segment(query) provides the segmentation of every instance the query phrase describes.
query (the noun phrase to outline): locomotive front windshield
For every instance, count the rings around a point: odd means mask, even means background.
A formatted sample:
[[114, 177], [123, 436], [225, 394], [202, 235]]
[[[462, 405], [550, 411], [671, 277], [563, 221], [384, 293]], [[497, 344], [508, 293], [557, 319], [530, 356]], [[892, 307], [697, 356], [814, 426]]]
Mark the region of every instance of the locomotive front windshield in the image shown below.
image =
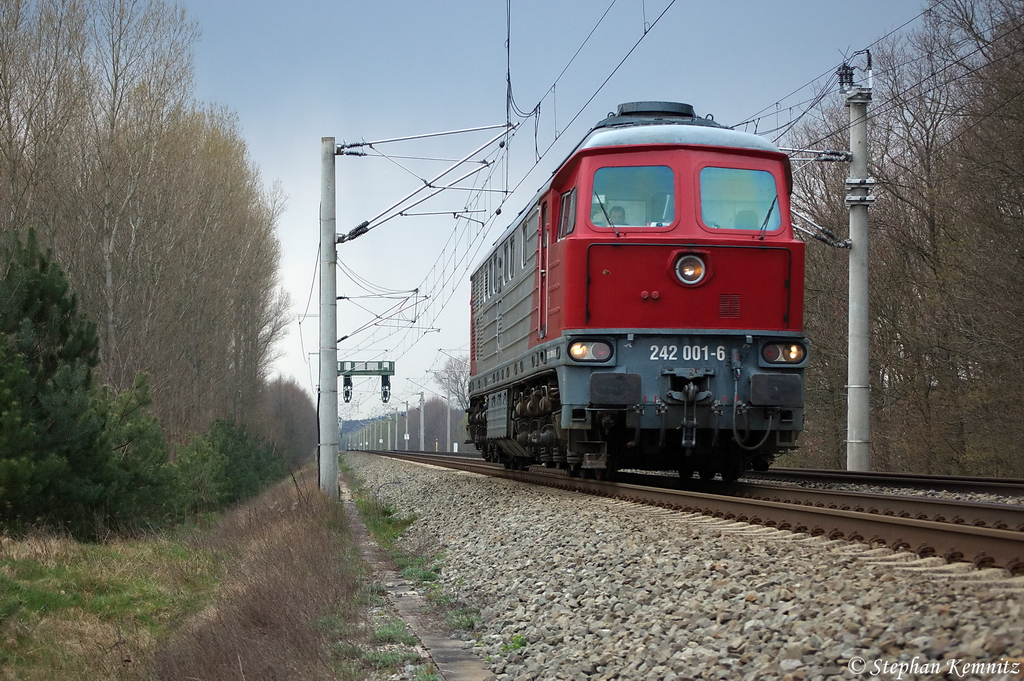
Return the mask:
[[622, 166], [600, 168], [595, 172], [591, 202], [591, 221], [598, 226], [666, 226], [674, 220], [674, 173], [668, 166]]
[[702, 222], [709, 227], [719, 229], [775, 231], [781, 225], [775, 178], [768, 171], [717, 167], [705, 167], [700, 172], [700, 193]]

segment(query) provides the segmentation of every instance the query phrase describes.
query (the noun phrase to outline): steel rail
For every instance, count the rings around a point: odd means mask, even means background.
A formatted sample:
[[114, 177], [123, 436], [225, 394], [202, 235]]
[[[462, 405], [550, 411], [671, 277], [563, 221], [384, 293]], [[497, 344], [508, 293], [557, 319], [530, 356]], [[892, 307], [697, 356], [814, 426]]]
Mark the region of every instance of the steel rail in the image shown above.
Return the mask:
[[896, 496], [867, 492], [844, 491], [763, 484], [733, 483], [724, 487], [724, 495], [761, 499], [844, 510], [851, 510], [876, 514], [998, 529], [1007, 529], [1024, 533], [1024, 506], [911, 496]]
[[[425, 457], [393, 452], [372, 452], [385, 456], [575, 491], [756, 524], [819, 536], [884, 545], [895, 550], [909, 550], [922, 557], [941, 556], [949, 562], [969, 561], [980, 567], [999, 566], [1015, 573], [1024, 571], [1024, 532], [872, 513], [858, 510], [812, 506], [778, 501], [731, 496], [688, 490], [658, 488], [631, 484], [588, 480], [536, 472], [511, 470], [477, 460], [429, 456]], [[894, 501], [901, 503], [907, 498], [901, 497]]]
[[[814, 481], [826, 483], [843, 483], [892, 487], [900, 486], [910, 488], [961, 493], [965, 492], [991, 494], [1024, 498], [1024, 479], [971, 476], [959, 476], [869, 471], [863, 472], [827, 469], [812, 469], [772, 467], [768, 472], [747, 471], [741, 480], [745, 482], [760, 481], [782, 483], [792, 480], [801, 482]], [[479, 459], [479, 454], [471, 454], [448, 452], [425, 452], [414, 453]]]
[[972, 492], [1024, 497], [1024, 479], [1011, 479], [971, 476], [957, 476], [869, 471], [865, 472], [819, 469], [773, 468], [766, 472], [750, 472], [743, 474], [746, 480], [761, 480], [782, 482], [788, 480], [806, 481], [811, 480], [831, 483], [840, 482], [868, 485], [899, 486], [918, 489], [944, 490], [954, 492]]

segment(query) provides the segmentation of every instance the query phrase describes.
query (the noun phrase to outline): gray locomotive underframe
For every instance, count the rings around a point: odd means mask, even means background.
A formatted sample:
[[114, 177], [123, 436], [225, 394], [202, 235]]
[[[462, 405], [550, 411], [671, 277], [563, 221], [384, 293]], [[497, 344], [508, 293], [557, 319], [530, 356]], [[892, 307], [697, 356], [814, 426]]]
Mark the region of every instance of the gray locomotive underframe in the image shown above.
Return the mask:
[[[779, 430], [782, 445], [788, 433], [794, 436], [803, 428], [803, 370], [807, 361], [787, 366], [771, 365], [761, 358], [760, 349], [765, 342], [778, 341], [807, 343], [802, 333], [793, 332], [758, 333], [730, 330], [639, 329], [629, 333], [610, 329], [570, 330], [470, 380], [471, 395], [487, 398], [487, 438], [495, 441], [510, 456], [529, 456], [529, 452], [513, 440], [513, 390], [536, 383], [538, 379], [555, 374], [559, 388], [560, 415], [557, 426], [562, 431], [588, 431], [594, 424], [594, 415], [611, 411], [625, 412], [628, 428], [681, 431], [686, 438], [686, 421], [699, 428], [733, 429], [734, 402], [738, 396], [743, 430], [759, 431], [769, 427]], [[603, 340], [613, 346], [613, 356], [605, 362], [578, 362], [568, 357], [568, 347], [576, 340]], [[652, 355], [667, 347], [675, 347], [676, 361], [652, 359]], [[688, 360], [677, 359], [683, 347], [693, 349]]]

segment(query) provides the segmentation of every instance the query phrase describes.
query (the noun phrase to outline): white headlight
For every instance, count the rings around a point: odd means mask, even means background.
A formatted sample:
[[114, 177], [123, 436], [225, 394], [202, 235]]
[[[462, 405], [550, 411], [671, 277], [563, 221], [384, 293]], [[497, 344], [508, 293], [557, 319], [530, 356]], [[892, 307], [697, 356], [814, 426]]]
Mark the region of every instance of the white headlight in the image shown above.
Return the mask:
[[806, 349], [803, 344], [797, 343], [788, 344], [782, 343], [772, 343], [764, 345], [761, 351], [762, 358], [767, 362], [773, 364], [798, 364], [804, 361], [806, 354]]
[[676, 263], [675, 269], [678, 279], [683, 283], [689, 285], [693, 285], [702, 281], [706, 273], [706, 267], [704, 262], [700, 257], [690, 254], [681, 257]]
[[577, 361], [604, 361], [610, 358], [612, 353], [611, 347], [608, 343], [601, 341], [578, 341], [571, 344], [569, 348], [569, 354], [571, 358]]

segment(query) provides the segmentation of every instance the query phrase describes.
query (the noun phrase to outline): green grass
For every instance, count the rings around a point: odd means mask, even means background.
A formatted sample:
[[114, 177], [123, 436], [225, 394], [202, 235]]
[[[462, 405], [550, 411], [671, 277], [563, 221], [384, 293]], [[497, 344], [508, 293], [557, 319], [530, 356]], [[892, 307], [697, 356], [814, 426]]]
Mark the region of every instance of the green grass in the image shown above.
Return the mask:
[[356, 504], [364, 523], [379, 544], [385, 548], [390, 548], [406, 529], [416, 520], [415, 516], [399, 516], [393, 507], [385, 505], [374, 499], [363, 494], [358, 494], [355, 500]]
[[502, 645], [502, 652], [506, 653], [523, 648], [528, 644], [524, 636], [518, 634], [513, 636], [511, 642]]
[[388, 650], [386, 651], [370, 651], [360, 652], [360, 659], [374, 668], [378, 670], [394, 670], [406, 664], [412, 663], [420, 661], [420, 656], [413, 652], [398, 650]]
[[400, 620], [389, 620], [374, 628], [370, 637], [371, 642], [379, 645], [395, 643], [413, 646], [418, 644], [419, 640], [409, 632], [404, 622]]
[[455, 607], [445, 612], [444, 617], [446, 624], [451, 628], [455, 630], [465, 630], [470, 631], [475, 629], [479, 626], [480, 622], [479, 610], [474, 607], [467, 607]]
[[400, 573], [403, 578], [422, 584], [433, 582], [437, 580], [440, 567], [438, 563], [440, 555], [430, 556], [420, 556], [410, 555], [392, 548], [389, 554], [400, 569]]
[[137, 661], [153, 651], [153, 643], [173, 630], [183, 619], [212, 602], [220, 579], [219, 567], [209, 552], [169, 539], [156, 537], [99, 544], [81, 544], [60, 536], [35, 535], [18, 540], [3, 538], [0, 542], [0, 633], [7, 641], [0, 651], [0, 662], [18, 678], [46, 678], [63, 672], [81, 678], [129, 678], [124, 659]]
[[[0, 678], [32, 681], [70, 678], [83, 680], [150, 681], [192, 678], [265, 678], [361, 680], [416, 664], [416, 680], [437, 681], [435, 670], [420, 659], [416, 639], [398, 619], [373, 620], [367, 614], [383, 605], [386, 592], [356, 555], [342, 507], [319, 494], [315, 469], [226, 514], [206, 516], [176, 530], [144, 537], [112, 539], [104, 543], [82, 544], [57, 535], [31, 535], [17, 540], [0, 535]], [[399, 539], [415, 520], [364, 495], [360, 502], [371, 530], [408, 578], [424, 586], [428, 602], [454, 629], [475, 627], [477, 611], [455, 602], [436, 582], [444, 555], [414, 555], [401, 549]]]
[[368, 607], [379, 606], [385, 602], [386, 587], [381, 582], [369, 582], [360, 589], [357, 599], [359, 604]]

